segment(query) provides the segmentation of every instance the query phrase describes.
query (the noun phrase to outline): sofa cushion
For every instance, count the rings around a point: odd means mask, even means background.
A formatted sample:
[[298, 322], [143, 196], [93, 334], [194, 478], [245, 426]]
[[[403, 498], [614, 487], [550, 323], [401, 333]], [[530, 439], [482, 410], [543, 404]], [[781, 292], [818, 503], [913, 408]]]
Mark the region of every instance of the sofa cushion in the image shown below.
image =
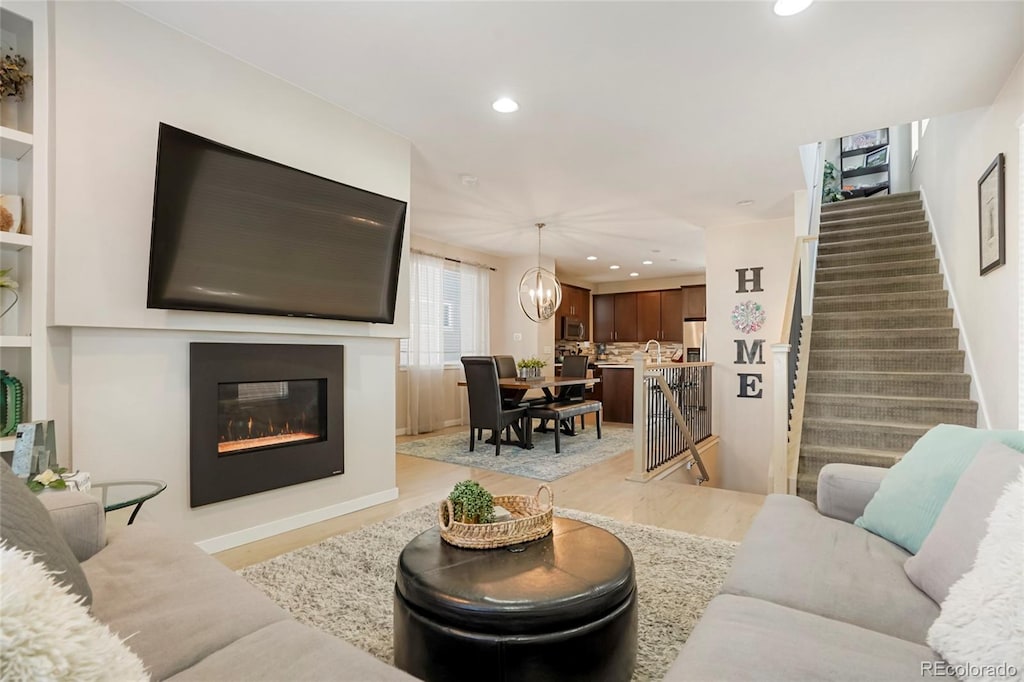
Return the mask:
[[720, 595], [711, 602], [664, 679], [668, 682], [709, 681], [793, 682], [807, 680], [877, 681], [882, 680], [921, 680], [923, 662], [938, 662], [938, 657], [927, 647], [842, 622], [828, 619], [754, 598]]
[[960, 478], [936, 522], [917, 554], [906, 561], [905, 570], [911, 581], [938, 603], [944, 602], [952, 584], [969, 571], [974, 562], [979, 544], [987, 531], [987, 520], [1007, 484], [1016, 478], [1024, 462], [1024, 454], [997, 442], [990, 442], [983, 447]]
[[811, 503], [795, 496], [769, 495], [738, 550], [731, 570], [722, 588], [723, 593], [755, 597], [921, 644], [925, 642], [927, 629], [939, 614], [938, 605], [912, 584], [902, 568], [909, 554], [899, 547], [853, 525], [820, 515]]
[[213, 682], [277, 682], [281, 680], [318, 682], [322, 680], [357, 680], [361, 682], [414, 681], [414, 678], [339, 639], [291, 620], [287, 620], [267, 626], [212, 654], [194, 666], [183, 671], [172, 678], [176, 682], [190, 682], [206, 680]]
[[107, 547], [82, 564], [94, 593], [93, 615], [127, 641], [129, 646], [143, 661], [154, 679], [163, 679], [195, 664], [215, 651], [270, 624], [286, 619], [288, 615], [255, 588], [194, 545], [174, 537], [151, 524], [135, 523], [111, 537]]
[[976, 429], [963, 426], [940, 424], [927, 432], [887, 474], [856, 524], [897, 544], [914, 554], [918, 552], [925, 538], [930, 532], [957, 482], [983, 445], [989, 442], [997, 441], [1024, 453], [1024, 431], [1001, 431]]
[[93, 595], [87, 578], [75, 556], [43, 505], [28, 488], [25, 481], [17, 477], [6, 463], [0, 459], [0, 537], [10, 546], [32, 554], [62, 583], [68, 585], [74, 594], [82, 598], [87, 607], [91, 605]]

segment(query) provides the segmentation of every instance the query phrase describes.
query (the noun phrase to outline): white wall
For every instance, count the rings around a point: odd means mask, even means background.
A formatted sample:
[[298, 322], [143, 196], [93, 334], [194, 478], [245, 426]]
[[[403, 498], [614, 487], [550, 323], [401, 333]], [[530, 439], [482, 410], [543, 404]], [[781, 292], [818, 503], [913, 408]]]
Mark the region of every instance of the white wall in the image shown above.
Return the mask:
[[[710, 229], [706, 233], [707, 265], [707, 340], [708, 360], [715, 363], [713, 375], [714, 410], [713, 432], [720, 436], [719, 463], [721, 481], [715, 484], [725, 488], [764, 494], [767, 490], [772, 430], [771, 344], [780, 342], [794, 242], [794, 218], [789, 218]], [[730, 316], [734, 305], [749, 300], [760, 303], [766, 311], [766, 323], [758, 333], [744, 334], [732, 328]], [[763, 365], [737, 365], [735, 338], [748, 340], [764, 339]], [[762, 293], [737, 293], [737, 268], [763, 267], [761, 278]], [[761, 399], [739, 398], [739, 372], [756, 372], [762, 374]]]
[[[924, 192], [961, 326], [961, 342], [967, 346], [973, 366], [972, 392], [983, 402], [978, 425], [994, 428], [1017, 428], [1017, 413], [1018, 337], [1020, 264], [1017, 256], [1020, 245], [1020, 194], [1018, 120], [1024, 112], [1024, 60], [1020, 61], [993, 105], [957, 114], [932, 118], [922, 139], [913, 173], [913, 184]], [[999, 152], [1005, 154], [1006, 206], [1006, 264], [982, 277], [979, 273], [979, 253], [977, 180]]]
[[[143, 513], [196, 541], [228, 536], [203, 546], [214, 548], [250, 540], [394, 497], [395, 361], [397, 338], [408, 333], [407, 253], [404, 258], [395, 325], [147, 310], [145, 304], [157, 125], [163, 121], [286, 164], [402, 200], [409, 200], [410, 146], [406, 140], [147, 18], [122, 4], [105, 2], [55, 4], [55, 212], [54, 323], [71, 328], [70, 414], [60, 421], [72, 423], [73, 464], [91, 472], [95, 480], [141, 477], [166, 479], [168, 490], [145, 506]], [[333, 343], [345, 345], [346, 474], [199, 508], [188, 508], [188, 345], [191, 341]]]
[[593, 294], [602, 294], [669, 289], [685, 286], [701, 285], [706, 283], [706, 275], [702, 273], [693, 274], [671, 277], [644, 279], [636, 279], [597, 283], [594, 287]]
[[[388, 336], [397, 337], [407, 334], [408, 304], [398, 307], [395, 325], [317, 320], [282, 320], [273, 317], [150, 310], [146, 308], [149, 245], [158, 124], [164, 122], [296, 168], [402, 200], [409, 200], [411, 146], [407, 140], [164, 26], [117, 2], [56, 3], [55, 18], [56, 112], [56, 177], [54, 325], [216, 330]], [[398, 301], [407, 302], [407, 283], [403, 277]]]

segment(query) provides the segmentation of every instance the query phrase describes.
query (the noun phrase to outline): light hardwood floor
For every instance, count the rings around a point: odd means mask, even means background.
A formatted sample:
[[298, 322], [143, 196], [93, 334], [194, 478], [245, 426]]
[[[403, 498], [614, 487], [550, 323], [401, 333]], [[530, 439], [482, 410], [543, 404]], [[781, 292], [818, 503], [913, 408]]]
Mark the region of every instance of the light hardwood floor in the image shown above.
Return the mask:
[[[741, 540], [763, 502], [764, 496], [691, 484], [688, 472], [681, 470], [663, 479], [645, 483], [627, 482], [624, 477], [630, 472], [632, 452], [627, 452], [550, 483], [556, 505], [604, 515], [626, 522], [635, 522], [731, 540]], [[216, 557], [231, 569], [238, 569], [323, 540], [334, 535], [352, 531], [444, 499], [456, 482], [473, 478], [494, 494], [534, 494], [539, 482], [533, 479], [396, 454], [399, 496], [397, 500], [218, 553]], [[464, 431], [466, 427], [453, 427], [438, 433]], [[494, 457], [485, 449], [479, 452], [481, 457]], [[416, 438], [398, 437], [399, 443]], [[712, 480], [716, 479], [712, 462]]]

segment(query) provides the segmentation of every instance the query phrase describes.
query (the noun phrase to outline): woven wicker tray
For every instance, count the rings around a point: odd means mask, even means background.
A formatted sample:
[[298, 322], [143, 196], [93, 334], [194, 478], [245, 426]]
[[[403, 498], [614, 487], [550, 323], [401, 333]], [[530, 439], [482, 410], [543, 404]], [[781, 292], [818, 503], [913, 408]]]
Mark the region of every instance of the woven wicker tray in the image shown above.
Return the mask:
[[[438, 515], [441, 537], [447, 542], [458, 547], [474, 549], [492, 549], [535, 540], [547, 536], [552, 530], [553, 493], [547, 485], [541, 484], [536, 495], [511, 495], [494, 497], [494, 504], [508, 510], [513, 518], [505, 521], [482, 524], [467, 524], [454, 520], [454, 511], [452, 501], [446, 498], [440, 504]], [[542, 507], [540, 500], [542, 490], [548, 493], [547, 507]]]

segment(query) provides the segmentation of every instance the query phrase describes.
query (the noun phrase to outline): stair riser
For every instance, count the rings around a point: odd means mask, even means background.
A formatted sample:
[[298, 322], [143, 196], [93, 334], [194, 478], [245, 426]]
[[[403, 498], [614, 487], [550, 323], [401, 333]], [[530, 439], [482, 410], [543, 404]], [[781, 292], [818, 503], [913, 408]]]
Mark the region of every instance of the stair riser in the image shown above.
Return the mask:
[[842, 218], [833, 220], [829, 219], [826, 223], [829, 229], [836, 229], [860, 227], [871, 227], [881, 225], [924, 221], [926, 217], [923, 210], [896, 212], [888, 212], [883, 214], [860, 217]]
[[[914, 330], [911, 332], [890, 330], [888, 334], [872, 332], [868, 334], [852, 332], [826, 333], [815, 329], [811, 341], [811, 351], [824, 350], [956, 350], [958, 346], [958, 330]], [[937, 331], [943, 331], [941, 335], [932, 332]]]
[[815, 296], [848, 296], [893, 293], [905, 293], [943, 290], [943, 279], [941, 273], [922, 277], [903, 277], [883, 278], [875, 281], [867, 280], [850, 280], [835, 282], [816, 282], [815, 287]]
[[873, 426], [833, 424], [821, 426], [804, 423], [801, 442], [811, 445], [825, 445], [833, 447], [844, 447], [900, 451], [905, 452], [914, 445], [923, 433], [899, 433], [883, 426]]
[[799, 473], [813, 473], [816, 480], [817, 474], [825, 464], [834, 462], [868, 466], [875, 466], [888, 468], [894, 465], [901, 453], [889, 457], [868, 455], [855, 452], [830, 450], [826, 452], [816, 453], [813, 447], [805, 448], [801, 447], [800, 461], [798, 469]]
[[831, 419], [848, 419], [866, 421], [886, 421], [890, 422], [934, 425], [945, 423], [977, 427], [977, 405], [961, 407], [935, 406], [893, 405], [892, 402], [874, 403], [864, 400], [846, 403], [817, 403], [808, 398], [805, 404], [805, 416], [812, 418]]
[[934, 309], [943, 309], [948, 307], [948, 294], [943, 290], [935, 292], [917, 292], [893, 294], [882, 296], [861, 295], [832, 297], [819, 296], [814, 299], [814, 313], [844, 313], [878, 311], [883, 312]]
[[962, 351], [912, 351], [908, 353], [860, 351], [851, 352], [845, 351], [811, 351], [810, 356], [809, 371], [890, 372], [945, 372], [960, 373], [964, 371], [964, 357]]
[[883, 205], [891, 205], [897, 203], [909, 201], [920, 201], [920, 192], [913, 191], [886, 195], [876, 195], [872, 197], [859, 199], [853, 199], [824, 204], [822, 206], [822, 212], [827, 213], [838, 211], [871, 207]]
[[938, 259], [932, 259], [862, 265], [846, 268], [839, 267], [827, 268], [819, 268], [815, 274], [816, 285], [821, 283], [830, 282], [897, 277], [908, 275], [914, 275], [935, 274], [939, 272], [939, 266]]
[[830, 331], [883, 329], [919, 329], [951, 327], [953, 317], [952, 310], [948, 309], [920, 312], [902, 312], [897, 315], [882, 315], [869, 312], [850, 315], [823, 313], [814, 312], [814, 331]]
[[916, 235], [924, 233], [929, 234], [928, 222], [915, 222], [911, 223], [897, 224], [867, 228], [839, 229], [826, 229], [822, 227], [819, 238], [819, 244], [833, 244], [844, 242], [878, 238]]
[[921, 200], [916, 201], [905, 201], [893, 202], [871, 206], [857, 207], [847, 206], [845, 210], [838, 208], [831, 210], [823, 210], [820, 224], [824, 225], [829, 222], [846, 218], [863, 217], [922, 210], [923, 206]]
[[951, 375], [940, 380], [929, 377], [903, 377], [895, 378], [873, 377], [868, 378], [855, 375], [849, 375], [837, 377], [817, 375], [809, 371], [806, 391], [816, 393], [843, 394], [855, 396], [875, 395], [890, 397], [914, 397], [960, 399], [970, 399], [969, 378], [962, 375]]
[[935, 245], [926, 245], [915, 247], [905, 248], [883, 249], [828, 255], [819, 255], [818, 260], [818, 270], [833, 267], [888, 263], [900, 261], [907, 261], [931, 259], [935, 258]]
[[824, 243], [819, 248], [819, 256], [825, 256], [829, 255], [868, 252], [874, 252], [880, 250], [899, 248], [911, 248], [932, 245], [931, 233], [923, 232], [915, 234], [888, 236], [876, 238]]

